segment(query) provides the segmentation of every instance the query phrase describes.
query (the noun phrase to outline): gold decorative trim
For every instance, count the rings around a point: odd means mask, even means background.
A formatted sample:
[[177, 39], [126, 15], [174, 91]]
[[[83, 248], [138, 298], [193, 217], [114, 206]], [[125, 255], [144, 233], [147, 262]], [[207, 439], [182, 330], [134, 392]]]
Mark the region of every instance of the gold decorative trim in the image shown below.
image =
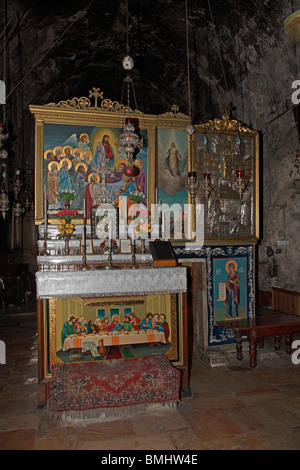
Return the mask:
[[50, 369], [53, 364], [63, 363], [64, 362], [60, 359], [59, 359], [56, 353], [56, 300], [55, 298], [51, 298], [50, 300], [49, 298], [49, 335], [50, 357]]
[[170, 111], [159, 115], [159, 117], [177, 118], [189, 118], [188, 116], [184, 114], [179, 112], [179, 108], [177, 105], [173, 104]]
[[[44, 105], [46, 107], [76, 108], [89, 110], [94, 111], [99, 111], [120, 112], [135, 113], [142, 114], [142, 112], [138, 110], [133, 111], [130, 107], [122, 104], [117, 101], [113, 101], [109, 99], [103, 99], [103, 92], [100, 92], [100, 89], [93, 87], [92, 90], [89, 90], [89, 98], [84, 97], [79, 97], [81, 98], [74, 97], [71, 99], [61, 101], [57, 103], [52, 102]], [[94, 98], [94, 107], [91, 103], [90, 98]], [[100, 106], [98, 106], [98, 99], [101, 99]]]
[[298, 10], [294, 12], [285, 20], [284, 25], [284, 27], [290, 36], [298, 41], [300, 41], [300, 10]]
[[96, 301], [86, 302], [84, 305], [84, 307], [99, 307], [120, 305], [124, 306], [129, 305], [140, 305], [145, 303], [145, 300], [119, 300], [115, 301]]
[[221, 119], [217, 118], [210, 120], [206, 123], [197, 125], [196, 128], [197, 130], [206, 131], [225, 131], [238, 132], [252, 134], [257, 134], [254, 130], [242, 125], [242, 123], [236, 120], [231, 120], [229, 114], [231, 107], [231, 105], [224, 101], [224, 104], [220, 106], [220, 109], [223, 110], [222, 117]]
[[178, 320], [177, 315], [179, 316], [178, 306], [177, 299], [177, 295], [175, 294], [170, 294], [171, 314], [171, 347], [166, 353], [166, 355], [169, 359], [177, 362], [179, 358], [180, 354], [180, 352], [178, 346]]

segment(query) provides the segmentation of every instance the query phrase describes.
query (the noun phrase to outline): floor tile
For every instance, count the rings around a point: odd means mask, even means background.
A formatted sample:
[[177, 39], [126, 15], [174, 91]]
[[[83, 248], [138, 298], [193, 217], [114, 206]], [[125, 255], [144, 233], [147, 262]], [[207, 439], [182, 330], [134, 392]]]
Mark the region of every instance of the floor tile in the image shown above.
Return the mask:
[[241, 428], [222, 410], [208, 410], [204, 411], [196, 411], [192, 413], [186, 414], [185, 416], [195, 434], [201, 439], [212, 437], [218, 437], [226, 435], [237, 434], [241, 433]]
[[284, 398], [284, 394], [281, 393], [278, 389], [272, 388], [273, 389], [256, 390], [248, 392], [240, 392], [236, 393], [237, 398], [243, 402], [247, 404], [249, 404], [264, 401], [274, 400], [278, 400]]
[[185, 430], [172, 431], [170, 434], [171, 441], [172, 441], [174, 445], [177, 450], [204, 450], [204, 448], [202, 442], [195, 434], [195, 433], [188, 429], [183, 429]]
[[76, 450], [76, 436], [55, 435], [55, 436], [36, 437], [34, 445], [34, 450]]
[[36, 429], [21, 429], [19, 430], [0, 432], [0, 450], [32, 450], [35, 437], [36, 433]]
[[239, 435], [234, 435], [211, 439], [205, 439], [201, 440], [202, 444], [206, 450], [264, 450], [263, 445], [253, 435], [249, 434], [237, 434]]
[[84, 436], [77, 436], [77, 450], [125, 450], [129, 451], [144, 450], [175, 450], [176, 448], [169, 434], [163, 433], [151, 435], [153, 434], [135, 436], [111, 439], [106, 439], [84, 440]]
[[136, 418], [132, 418], [131, 420], [133, 428], [136, 434], [150, 434], [166, 432], [183, 429], [187, 429], [188, 427], [187, 423], [177, 410], [173, 412], [167, 412], [155, 413], [150, 416], [141, 416]]
[[279, 429], [275, 427], [272, 429], [270, 429], [253, 433], [253, 435], [263, 446], [265, 450], [300, 450], [300, 432], [294, 432], [290, 429]]

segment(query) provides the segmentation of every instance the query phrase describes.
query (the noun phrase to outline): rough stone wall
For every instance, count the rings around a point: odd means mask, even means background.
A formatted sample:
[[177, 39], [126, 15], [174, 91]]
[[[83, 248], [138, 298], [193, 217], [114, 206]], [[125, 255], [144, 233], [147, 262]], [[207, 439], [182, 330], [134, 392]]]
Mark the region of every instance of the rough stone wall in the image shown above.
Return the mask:
[[260, 132], [262, 144], [261, 152], [261, 241], [258, 251], [258, 286], [260, 290], [270, 291], [273, 286], [299, 291], [300, 267], [300, 247], [299, 243], [300, 225], [300, 176], [294, 165], [295, 154], [299, 152], [299, 137], [293, 110], [295, 106], [292, 102], [292, 82], [298, 78], [297, 63], [299, 59], [299, 46], [284, 30], [283, 23], [290, 13], [290, 2], [280, 2], [276, 15], [272, 15], [272, 22], [267, 24], [270, 29], [261, 30], [259, 41], [262, 50], [257, 49], [256, 62], [249, 61], [249, 84], [251, 91], [252, 127]]
[[[291, 83], [298, 78], [299, 44], [287, 35], [283, 26], [284, 20], [292, 13], [290, 0], [257, 1], [253, 0], [210, 0], [211, 11], [207, 9], [208, 2], [189, 1], [189, 53], [192, 114], [200, 123], [220, 116], [219, 106], [225, 101], [232, 101], [235, 107], [232, 117], [259, 131], [261, 142], [261, 242], [258, 249], [258, 286], [260, 290], [269, 290], [274, 285], [299, 291], [299, 176], [293, 164], [295, 153], [299, 153], [299, 137], [294, 120]], [[34, 121], [28, 110], [28, 104], [42, 104], [78, 96], [88, 96], [88, 90], [93, 86], [100, 87], [106, 98], [120, 101], [125, 74], [120, 63], [126, 51], [126, 34], [125, 1], [95, 2], [70, 1], [41, 3], [36, 0], [10, 0], [7, 4], [7, 48], [6, 71], [8, 91], [12, 93], [5, 110], [11, 127], [11, 160], [26, 162], [27, 167], [34, 167]], [[158, 114], [168, 111], [174, 103], [180, 106], [180, 111], [188, 114], [188, 104], [185, 1], [179, 0], [133, 1], [129, 0], [130, 52], [136, 62], [132, 74], [138, 106], [143, 112]], [[300, 8], [300, 0], [293, 2], [294, 11]], [[4, 64], [2, 51], [0, 71]]]

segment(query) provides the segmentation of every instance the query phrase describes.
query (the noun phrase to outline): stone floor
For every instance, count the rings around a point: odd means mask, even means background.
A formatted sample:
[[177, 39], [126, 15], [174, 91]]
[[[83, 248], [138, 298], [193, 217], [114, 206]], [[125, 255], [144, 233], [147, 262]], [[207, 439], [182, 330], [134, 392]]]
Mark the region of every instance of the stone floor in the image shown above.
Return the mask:
[[36, 316], [29, 307], [19, 312], [13, 309], [0, 310], [0, 339], [6, 342], [6, 365], [0, 365], [0, 450], [103, 450], [154, 451], [161, 450], [182, 451], [239, 449], [248, 450], [300, 450], [300, 365], [293, 365], [290, 358], [284, 350], [277, 354], [266, 355], [260, 359], [256, 368], [252, 370], [246, 357], [241, 363], [233, 359], [228, 366], [211, 368], [200, 362], [193, 360], [190, 384], [192, 395], [181, 400], [177, 410], [156, 412], [152, 415], [138, 416], [115, 421], [88, 424], [64, 425], [52, 419], [47, 409], [37, 409], [38, 388]]

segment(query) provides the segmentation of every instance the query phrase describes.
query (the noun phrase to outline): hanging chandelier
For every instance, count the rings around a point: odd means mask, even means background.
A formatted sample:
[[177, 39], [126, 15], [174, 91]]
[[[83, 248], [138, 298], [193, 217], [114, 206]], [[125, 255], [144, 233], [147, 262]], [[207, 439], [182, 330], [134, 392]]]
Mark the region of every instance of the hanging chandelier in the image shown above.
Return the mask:
[[119, 140], [120, 145], [124, 150], [126, 154], [128, 161], [130, 161], [131, 157], [132, 157], [135, 150], [139, 145], [140, 144], [140, 140], [139, 136], [135, 133], [135, 129], [132, 123], [133, 119], [134, 118], [126, 118], [125, 123], [125, 125], [123, 129], [123, 133], [120, 135]]
[[[133, 166], [129, 165], [133, 155], [137, 148], [143, 146], [143, 141], [135, 132], [134, 120], [133, 117], [126, 117], [125, 120], [125, 125], [123, 129], [123, 133], [119, 137], [118, 141], [120, 146], [124, 151], [128, 160], [128, 164], [123, 172], [127, 176], [137, 176], [140, 172], [138, 167]], [[125, 106], [125, 110], [131, 111], [130, 104], [130, 86], [131, 86], [135, 102], [135, 106], [137, 110], [137, 106], [136, 99], [134, 91], [133, 82], [128, 72], [134, 67], [134, 62], [132, 58], [129, 54], [129, 41], [128, 36], [129, 32], [128, 19], [128, 0], [127, 0], [126, 7], [126, 31], [127, 53], [122, 60], [122, 66], [127, 72], [126, 76], [123, 82], [123, 87], [121, 100], [121, 104], [122, 104], [124, 89], [126, 85], [127, 91], [127, 109]]]

